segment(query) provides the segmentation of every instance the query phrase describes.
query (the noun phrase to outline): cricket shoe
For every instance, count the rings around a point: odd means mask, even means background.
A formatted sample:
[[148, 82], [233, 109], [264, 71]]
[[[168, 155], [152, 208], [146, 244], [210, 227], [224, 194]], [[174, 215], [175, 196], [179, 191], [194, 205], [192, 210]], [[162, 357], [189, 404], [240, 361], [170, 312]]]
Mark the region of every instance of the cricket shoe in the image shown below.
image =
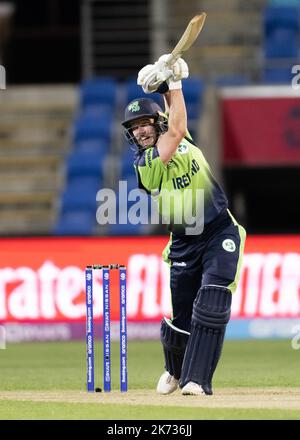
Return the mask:
[[194, 382], [190, 381], [182, 388], [182, 395], [204, 395], [206, 394], [202, 387], [198, 384]]
[[178, 387], [179, 383], [180, 382], [173, 377], [167, 370], [166, 372], [164, 372], [160, 378], [156, 389], [157, 393], [165, 395], [174, 392]]

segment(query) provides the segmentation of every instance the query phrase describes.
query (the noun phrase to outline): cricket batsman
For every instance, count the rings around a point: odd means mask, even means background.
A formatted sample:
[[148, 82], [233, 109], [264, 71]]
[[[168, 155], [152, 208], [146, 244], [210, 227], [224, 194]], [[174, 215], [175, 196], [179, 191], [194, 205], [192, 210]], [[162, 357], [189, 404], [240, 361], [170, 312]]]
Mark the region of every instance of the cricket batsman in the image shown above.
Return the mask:
[[246, 234], [244, 228], [236, 222], [228, 209], [228, 201], [222, 189], [215, 180], [200, 148], [196, 146], [187, 129], [187, 116], [184, 97], [182, 90], [182, 80], [188, 78], [189, 72], [186, 62], [180, 57], [172, 67], [167, 66], [168, 55], [163, 55], [158, 61], [142, 68], [139, 72], [137, 82], [146, 93], [158, 92], [163, 94], [165, 106], [164, 112], [154, 100], [146, 98], [137, 98], [127, 105], [123, 125], [127, 139], [136, 148], [135, 167], [139, 188], [144, 189], [156, 199], [161, 213], [169, 207], [169, 220], [170, 240], [163, 252], [163, 258], [169, 264], [172, 311], [171, 319], [164, 318], [161, 323], [161, 341], [164, 353], [165, 371], [158, 381], [157, 392], [161, 394], [170, 394], [180, 387], [182, 395], [212, 395], [212, 379], [220, 358], [227, 324], [230, 318], [232, 295], [236, 290]]

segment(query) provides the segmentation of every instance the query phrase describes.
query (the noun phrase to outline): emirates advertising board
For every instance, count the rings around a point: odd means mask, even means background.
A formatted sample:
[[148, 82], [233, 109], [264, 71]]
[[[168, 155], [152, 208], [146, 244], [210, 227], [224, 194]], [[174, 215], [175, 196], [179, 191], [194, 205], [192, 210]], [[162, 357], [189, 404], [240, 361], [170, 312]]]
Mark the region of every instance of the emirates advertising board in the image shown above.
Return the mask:
[[[142, 339], [159, 338], [160, 319], [164, 316], [170, 316], [171, 310], [169, 280], [169, 267], [162, 261], [161, 253], [167, 242], [167, 237], [116, 237], [112, 238], [48, 238], [0, 239], [0, 322], [2, 329], [5, 328], [7, 341], [42, 340], [63, 340], [83, 338], [85, 334], [85, 316], [86, 312], [84, 267], [90, 264], [122, 264], [127, 266], [127, 303], [128, 337]], [[271, 338], [281, 337], [290, 338], [294, 328], [300, 325], [300, 236], [249, 236], [247, 240], [238, 290], [233, 297], [231, 320], [227, 330], [227, 338]], [[110, 276], [112, 337], [117, 339], [119, 320], [119, 288], [118, 271], [113, 270]], [[94, 274], [94, 316], [97, 330], [101, 333], [102, 310], [102, 270], [96, 270]]]

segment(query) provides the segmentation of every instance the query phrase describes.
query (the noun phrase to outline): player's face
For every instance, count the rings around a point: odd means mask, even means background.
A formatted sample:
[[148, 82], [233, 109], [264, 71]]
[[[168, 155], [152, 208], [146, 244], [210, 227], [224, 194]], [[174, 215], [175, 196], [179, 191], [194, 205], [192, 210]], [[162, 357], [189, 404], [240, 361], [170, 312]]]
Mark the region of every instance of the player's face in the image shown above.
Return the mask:
[[132, 127], [132, 132], [138, 143], [138, 144], [142, 146], [142, 148], [147, 148], [156, 144], [157, 136], [156, 130], [154, 124], [154, 119], [150, 118], [146, 118], [144, 119], [138, 120], [133, 122]]

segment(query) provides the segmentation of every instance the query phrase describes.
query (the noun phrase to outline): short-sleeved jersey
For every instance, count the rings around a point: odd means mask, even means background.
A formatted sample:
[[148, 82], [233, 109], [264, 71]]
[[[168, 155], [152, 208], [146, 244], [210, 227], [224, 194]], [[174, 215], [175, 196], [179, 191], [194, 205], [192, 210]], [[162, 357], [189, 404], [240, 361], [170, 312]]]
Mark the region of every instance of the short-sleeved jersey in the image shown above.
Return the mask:
[[[138, 180], [139, 188], [144, 189], [154, 197], [158, 203], [159, 211], [163, 218], [167, 218], [170, 232], [181, 235], [201, 235], [209, 223], [213, 222], [228, 205], [227, 199], [222, 189], [213, 177], [208, 164], [200, 149], [186, 136], [181, 142], [172, 158], [166, 165], [161, 161], [157, 147], [150, 147], [138, 153], [134, 164]], [[197, 228], [191, 233], [189, 227], [196, 224], [196, 218], [198, 219]]]

